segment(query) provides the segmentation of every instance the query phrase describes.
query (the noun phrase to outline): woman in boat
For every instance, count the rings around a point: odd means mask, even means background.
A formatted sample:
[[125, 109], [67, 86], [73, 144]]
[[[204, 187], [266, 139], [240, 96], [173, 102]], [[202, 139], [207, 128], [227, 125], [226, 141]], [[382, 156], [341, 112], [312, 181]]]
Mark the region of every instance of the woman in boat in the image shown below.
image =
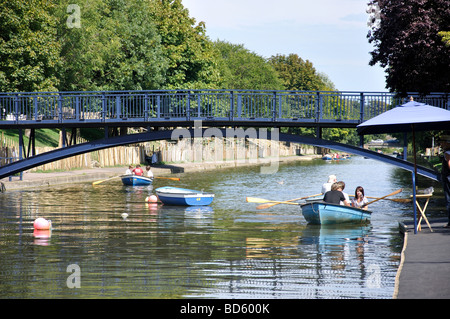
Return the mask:
[[364, 194], [364, 190], [362, 186], [358, 186], [355, 190], [355, 196], [351, 201], [351, 203], [353, 207], [362, 209], [367, 210], [368, 208], [366, 204], [368, 203], [368, 199], [366, 198]]

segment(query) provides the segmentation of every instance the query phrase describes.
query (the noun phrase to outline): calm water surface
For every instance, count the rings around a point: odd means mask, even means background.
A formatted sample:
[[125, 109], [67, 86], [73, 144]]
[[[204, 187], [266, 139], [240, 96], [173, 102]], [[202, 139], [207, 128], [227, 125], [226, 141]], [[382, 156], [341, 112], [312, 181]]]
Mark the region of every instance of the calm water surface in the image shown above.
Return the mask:
[[[329, 163], [319, 160], [282, 165], [276, 174], [262, 175], [259, 167], [250, 167], [182, 174], [180, 182], [158, 179], [152, 187], [125, 187], [117, 180], [94, 186], [89, 183], [6, 192], [0, 195], [0, 298], [315, 298], [392, 298], [402, 241], [398, 231], [398, 221], [410, 216], [411, 206], [387, 201], [380, 201], [370, 206], [374, 212], [371, 223], [364, 227], [324, 227], [307, 225], [297, 206], [280, 205], [264, 210], [256, 210], [256, 204], [246, 203], [245, 196], [284, 200], [320, 193], [321, 186], [330, 174], [335, 174], [347, 184], [345, 191], [352, 194], [357, 185], [363, 185], [368, 196], [382, 196], [404, 187], [404, 195], [409, 196], [410, 175], [390, 166], [370, 160], [356, 157], [348, 161]], [[153, 188], [168, 185], [213, 191], [217, 196], [210, 207], [170, 207], [144, 203], [145, 198], [154, 192]], [[44, 217], [53, 221], [52, 238], [42, 238], [33, 231], [33, 220], [38, 217]], [[69, 288], [75, 281], [81, 284], [80, 288]], [[125, 220], [122, 216], [123, 212], [129, 214]], [[80, 272], [72, 272], [74, 265]]]

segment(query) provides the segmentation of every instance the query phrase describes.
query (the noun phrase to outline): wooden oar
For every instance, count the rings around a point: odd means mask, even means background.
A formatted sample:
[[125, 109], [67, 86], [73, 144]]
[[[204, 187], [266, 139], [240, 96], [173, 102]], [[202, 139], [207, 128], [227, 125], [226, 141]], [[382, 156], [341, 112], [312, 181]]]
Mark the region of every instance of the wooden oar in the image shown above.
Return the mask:
[[[316, 197], [322, 195], [322, 193], [318, 193], [320, 194], [311, 195], [299, 198], [288, 200], [284, 202], [292, 202], [309, 198], [314, 197]], [[256, 209], [264, 209], [272, 207], [281, 203], [265, 203], [267, 204], [263, 204], [256, 207]]]
[[367, 206], [373, 203], [388, 197], [391, 196], [395, 195], [401, 192], [402, 192], [403, 189], [400, 189], [392, 193], [376, 199], [375, 200], [370, 202], [363, 205], [363, 207]]
[[246, 201], [252, 203], [271, 203], [284, 204], [295, 205], [299, 205], [298, 203], [294, 203], [285, 201], [276, 201], [259, 198], [250, 197], [246, 197]]
[[104, 182], [117, 178], [121, 177], [119, 176], [115, 176], [104, 180], [96, 181], [91, 184], [96, 185], [97, 185]]
[[163, 179], [167, 179], [175, 181], [180, 181], [180, 178], [172, 177], [153, 177], [156, 178]]
[[[386, 198], [383, 200], [388, 200], [401, 203], [408, 203], [412, 201], [412, 199], [404, 198], [396, 198], [392, 199], [390, 198]], [[366, 198], [371, 199], [378, 199], [378, 197], [365, 196]], [[351, 197], [355, 197], [355, 195], [348, 195]]]

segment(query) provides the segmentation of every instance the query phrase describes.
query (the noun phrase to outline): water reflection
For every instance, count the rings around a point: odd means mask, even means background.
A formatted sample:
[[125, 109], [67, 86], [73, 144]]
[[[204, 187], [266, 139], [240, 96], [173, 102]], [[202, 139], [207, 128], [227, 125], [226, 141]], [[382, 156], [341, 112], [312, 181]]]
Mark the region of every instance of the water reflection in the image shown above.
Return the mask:
[[[93, 297], [154, 298], [391, 298], [400, 252], [397, 236], [397, 220], [406, 209], [396, 202], [377, 202], [371, 224], [365, 227], [326, 227], [307, 225], [297, 206], [278, 205], [266, 210], [257, 210], [254, 205], [245, 203], [245, 196], [265, 197], [283, 200], [317, 193], [325, 177], [331, 173], [346, 177], [349, 188], [361, 183], [359, 174], [352, 171], [355, 167], [367, 171], [366, 188], [374, 194], [388, 193], [402, 185], [397, 178], [390, 180], [392, 169], [381, 164], [376, 164], [376, 173], [386, 175], [386, 179], [371, 182], [374, 162], [356, 161], [352, 164], [325, 164], [321, 162], [283, 165], [277, 174], [264, 176], [258, 173], [260, 168], [244, 168], [212, 171], [207, 174], [185, 174], [176, 186], [215, 192], [216, 196], [212, 206], [186, 207], [168, 206], [145, 202], [145, 198], [154, 192], [153, 187], [174, 185], [160, 181], [152, 187], [125, 187], [119, 182], [99, 185], [81, 184], [4, 193], [0, 198], [0, 297], [25, 298], [89, 298]], [[81, 271], [81, 289], [69, 289], [66, 284], [67, 266], [77, 264]], [[50, 236], [34, 233], [33, 222], [38, 216], [52, 219], [53, 229]]]

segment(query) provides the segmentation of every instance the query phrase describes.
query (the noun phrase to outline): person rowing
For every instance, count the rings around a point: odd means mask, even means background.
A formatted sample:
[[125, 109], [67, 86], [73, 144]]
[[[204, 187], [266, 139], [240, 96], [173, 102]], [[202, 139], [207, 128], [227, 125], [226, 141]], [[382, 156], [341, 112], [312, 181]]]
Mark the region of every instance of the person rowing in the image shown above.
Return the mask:
[[350, 204], [345, 197], [342, 191], [342, 185], [336, 182], [332, 184], [331, 189], [330, 191], [326, 192], [324, 196], [323, 201], [328, 203], [340, 205], [341, 201], [345, 206], [350, 206]]

